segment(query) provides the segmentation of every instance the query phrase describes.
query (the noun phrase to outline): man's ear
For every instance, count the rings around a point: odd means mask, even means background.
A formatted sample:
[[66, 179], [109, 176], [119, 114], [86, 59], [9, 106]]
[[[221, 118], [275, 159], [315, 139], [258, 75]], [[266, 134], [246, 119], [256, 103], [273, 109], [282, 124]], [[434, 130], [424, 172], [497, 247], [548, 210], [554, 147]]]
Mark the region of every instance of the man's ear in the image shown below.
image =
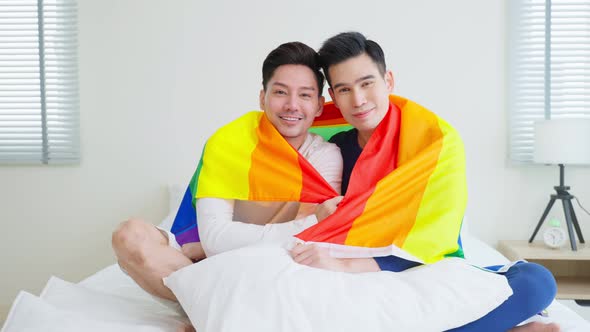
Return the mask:
[[325, 97], [321, 96], [319, 98], [319, 107], [317, 112], [316, 113], [315, 117], [320, 117], [323, 112], [323, 110], [325, 102]]
[[389, 70], [385, 73], [385, 77], [384, 77], [386, 84], [387, 89], [389, 93], [391, 93], [393, 92], [394, 84], [394, 78], [393, 74], [391, 70]]
[[265, 93], [264, 89], [262, 89], [260, 90], [259, 101], [259, 106], [261, 110], [264, 110], [265, 108]]
[[339, 108], [337, 104], [334, 96], [334, 92], [332, 88], [328, 88], [328, 91], [331, 98], [333, 102], [337, 109], [338, 108]]

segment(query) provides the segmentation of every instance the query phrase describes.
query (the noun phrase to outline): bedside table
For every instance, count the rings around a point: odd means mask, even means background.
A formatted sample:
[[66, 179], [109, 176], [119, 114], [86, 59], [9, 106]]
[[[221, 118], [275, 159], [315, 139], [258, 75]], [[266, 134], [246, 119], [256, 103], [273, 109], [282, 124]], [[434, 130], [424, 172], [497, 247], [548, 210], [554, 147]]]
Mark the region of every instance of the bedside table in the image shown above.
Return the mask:
[[538, 242], [528, 243], [528, 241], [499, 241], [498, 250], [509, 259], [513, 261], [521, 259], [540, 264], [544, 266], [551, 271], [557, 282], [557, 299], [590, 300], [590, 248], [583, 244], [578, 244], [578, 251], [572, 251], [569, 247], [564, 247], [560, 249], [552, 249], [548, 248], [543, 244]]

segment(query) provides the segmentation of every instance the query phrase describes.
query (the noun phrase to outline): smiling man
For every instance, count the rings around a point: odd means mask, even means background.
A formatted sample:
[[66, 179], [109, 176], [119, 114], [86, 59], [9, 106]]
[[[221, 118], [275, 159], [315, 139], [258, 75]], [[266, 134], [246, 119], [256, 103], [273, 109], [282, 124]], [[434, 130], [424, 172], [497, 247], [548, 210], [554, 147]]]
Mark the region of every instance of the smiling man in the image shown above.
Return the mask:
[[[365, 159], [375, 155], [379, 152], [367, 148], [369, 140], [384, 140], [379, 136], [374, 136], [379, 126], [389, 113], [394, 132], [393, 140], [383, 144], [393, 144], [394, 158], [390, 162], [397, 167], [398, 146], [404, 142], [400, 142], [400, 127], [404, 120], [403, 105], [395, 105], [390, 97], [394, 86], [393, 72], [386, 69], [384, 52], [378, 44], [357, 32], [348, 32], [339, 34], [327, 40], [319, 51], [321, 63], [329, 85], [329, 94], [342, 115], [354, 128], [349, 131], [337, 134], [329, 140], [340, 147], [344, 163], [342, 186], [342, 193], [346, 194], [354, 167], [362, 154]], [[514, 294], [500, 306], [481, 319], [452, 331], [505, 331], [513, 327], [512, 331], [558, 331], [559, 327], [554, 324], [544, 324], [537, 322], [515, 327], [519, 323], [545, 309], [552, 301], [556, 292], [555, 280], [549, 271], [539, 264], [520, 262], [508, 268], [504, 274]], [[291, 253], [295, 261], [302, 264], [325, 269], [344, 271], [364, 272], [381, 270], [399, 272], [421, 264], [394, 256], [350, 259], [340, 259], [331, 257], [327, 251], [314, 244], [296, 246]], [[320, 205], [323, 212], [320, 221], [335, 210], [340, 199], [335, 198]], [[428, 123], [413, 123], [414, 128], [405, 127], [406, 130], [420, 132], [419, 127], [427, 127]], [[373, 149], [377, 146], [384, 146], [372, 144]], [[460, 169], [462, 165], [454, 165]]]
[[[138, 219], [133, 219], [123, 222], [113, 234], [112, 244], [120, 265], [143, 289], [158, 297], [175, 301], [175, 296], [163, 283], [162, 279], [178, 269], [190, 265], [192, 261], [204, 258], [203, 249], [208, 256], [259, 242], [282, 241], [317, 223], [315, 204], [292, 201], [260, 201], [216, 198], [222, 195], [196, 199], [196, 209], [193, 204], [195, 199], [189, 188], [176, 216], [175, 223], [192, 225], [195, 237], [178, 242], [173, 234]], [[271, 124], [280, 135], [273, 136], [276, 141], [282, 136], [288, 144], [286, 148], [290, 153], [294, 149], [307, 160], [336, 192], [340, 192], [342, 158], [336, 145], [325, 141], [319, 136], [308, 132], [315, 118], [322, 113], [324, 101], [322, 94], [324, 78], [317, 60], [317, 52], [299, 41], [281, 45], [270, 53], [264, 61], [262, 69], [262, 89], [259, 96], [260, 107]], [[220, 149], [224, 151], [240, 144], [234, 137], [241, 135], [249, 137], [258, 135], [241, 127], [235, 132], [230, 132]], [[240, 179], [228, 165], [230, 182], [226, 187], [236, 187]], [[273, 161], [272, 149], [263, 158]], [[213, 168], [227, 168], [222, 163], [214, 164]], [[240, 159], [226, 153], [224, 159]], [[179, 242], [188, 243], [180, 249]], [[199, 233], [195, 232], [198, 219]], [[195, 173], [199, 174], [200, 166]]]
[[[314, 70], [315, 58], [313, 50], [300, 43], [283, 45], [269, 54], [263, 65], [263, 88], [260, 92], [260, 107], [268, 119], [286, 141], [311, 163], [336, 191], [340, 192], [340, 179], [342, 168], [342, 159], [336, 146], [326, 142], [319, 136], [308, 132], [315, 118], [321, 115], [324, 101], [322, 95], [323, 77], [319, 70]], [[315, 204], [292, 202], [272, 202], [233, 200], [214, 198], [199, 198], [196, 207], [202, 245], [207, 257], [226, 251], [242, 247], [259, 242], [282, 241], [318, 222], [315, 213]]]

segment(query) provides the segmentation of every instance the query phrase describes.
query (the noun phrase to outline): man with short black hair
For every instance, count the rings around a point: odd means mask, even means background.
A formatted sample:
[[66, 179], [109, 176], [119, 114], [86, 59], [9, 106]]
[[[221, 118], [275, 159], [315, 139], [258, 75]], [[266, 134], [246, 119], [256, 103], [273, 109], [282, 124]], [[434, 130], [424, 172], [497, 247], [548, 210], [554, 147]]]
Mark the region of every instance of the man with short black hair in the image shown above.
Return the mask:
[[[355, 128], [336, 134], [330, 140], [340, 147], [344, 163], [342, 185], [342, 193], [346, 194], [354, 167], [370, 139], [378, 140], [382, 138], [372, 136], [387, 115], [391, 117], [397, 131], [395, 135], [394, 150], [400, 143], [398, 134], [404, 118], [401, 107], [392, 103], [390, 97], [394, 84], [393, 73], [386, 69], [384, 53], [378, 44], [357, 32], [346, 32], [327, 39], [319, 51], [320, 60], [329, 85], [330, 96], [346, 121]], [[556, 283], [551, 273], [541, 265], [525, 262], [519, 262], [512, 266], [504, 273], [514, 294], [500, 306], [481, 319], [452, 331], [505, 331], [513, 327], [512, 331], [559, 331], [557, 324], [543, 324], [536, 322], [517, 327], [516, 325], [542, 311], [553, 301], [556, 291]], [[314, 267], [340, 271], [361, 272], [386, 270], [398, 272], [421, 264], [394, 256], [367, 258], [340, 259], [331, 257], [327, 251], [314, 244], [297, 246], [290, 252], [296, 262]], [[342, 197], [326, 201], [321, 207], [323, 219], [335, 211]], [[397, 165], [396, 155], [391, 162]]]
[[[206, 197], [197, 199], [188, 188], [174, 222], [185, 223], [191, 226], [183, 236], [183, 241], [178, 241], [172, 233], [138, 219], [133, 219], [123, 222], [113, 234], [112, 244], [120, 265], [141, 287], [151, 294], [161, 298], [176, 301], [174, 294], [164, 285], [162, 279], [173, 272], [191, 264], [193, 260], [198, 260], [208, 256], [258, 242], [284, 240], [317, 223], [315, 204], [290, 201], [257, 201]], [[262, 70], [263, 84], [259, 97], [260, 107], [264, 112], [264, 116], [291, 147], [307, 160], [336, 192], [340, 192], [342, 158], [336, 145], [326, 142], [318, 135], [307, 132], [315, 118], [321, 114], [324, 102], [322, 94], [324, 79], [317, 61], [317, 54], [311, 47], [299, 42], [284, 43], [271, 52], [264, 61]], [[230, 134], [228, 146], [235, 139]], [[179, 243], [189, 242], [180, 249]], [[227, 165], [212, 165], [218, 169]], [[200, 228], [197, 232], [197, 219]], [[193, 203], [196, 198], [196, 210]]]

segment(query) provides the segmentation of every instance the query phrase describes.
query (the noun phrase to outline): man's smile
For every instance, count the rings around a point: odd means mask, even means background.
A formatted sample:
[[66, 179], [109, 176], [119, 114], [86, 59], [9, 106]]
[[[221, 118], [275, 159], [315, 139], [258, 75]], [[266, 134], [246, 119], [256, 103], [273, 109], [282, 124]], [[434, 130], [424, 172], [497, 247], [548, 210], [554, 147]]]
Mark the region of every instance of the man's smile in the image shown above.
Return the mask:
[[362, 119], [367, 117], [374, 109], [375, 111], [375, 107], [373, 107], [370, 109], [358, 112], [352, 114], [352, 116], [358, 119]]
[[294, 122], [299, 121], [303, 119], [303, 117], [294, 115], [279, 115], [279, 118], [282, 120], [289, 122]]

